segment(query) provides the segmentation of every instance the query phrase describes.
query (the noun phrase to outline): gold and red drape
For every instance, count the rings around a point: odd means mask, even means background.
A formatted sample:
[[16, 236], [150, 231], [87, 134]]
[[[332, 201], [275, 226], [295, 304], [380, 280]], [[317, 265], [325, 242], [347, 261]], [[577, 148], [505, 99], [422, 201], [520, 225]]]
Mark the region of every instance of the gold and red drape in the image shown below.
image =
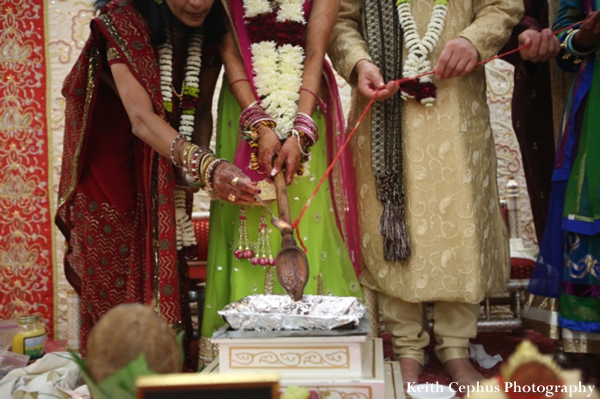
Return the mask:
[[55, 300], [53, 264], [54, 248], [53, 230], [52, 189], [49, 123], [49, 83], [47, 51], [46, 8], [42, 0], [0, 0], [0, 264], [0, 320], [11, 318], [19, 314], [40, 314], [51, 337], [54, 331], [54, 314]]

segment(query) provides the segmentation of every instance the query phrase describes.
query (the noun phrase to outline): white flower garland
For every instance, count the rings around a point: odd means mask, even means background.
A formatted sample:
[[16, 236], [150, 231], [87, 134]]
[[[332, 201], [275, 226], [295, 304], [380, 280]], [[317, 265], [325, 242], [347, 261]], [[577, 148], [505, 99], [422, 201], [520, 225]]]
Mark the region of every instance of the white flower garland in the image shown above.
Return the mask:
[[[447, 14], [448, 4], [448, 0], [435, 0], [430, 19], [425, 35], [421, 38], [417, 31], [417, 25], [412, 14], [411, 5], [411, 0], [398, 0], [396, 4], [400, 22], [404, 33], [404, 43], [408, 50], [408, 56], [404, 63], [403, 72], [403, 77], [411, 77], [431, 71], [431, 63], [427, 58], [437, 45], [444, 27], [445, 19]], [[428, 75], [420, 78], [420, 83], [432, 82], [432, 76]], [[404, 100], [414, 97], [406, 92], [401, 92], [401, 95]], [[427, 105], [432, 105], [434, 98], [429, 98], [421, 101]]]
[[301, 47], [288, 44], [278, 47], [275, 42], [266, 41], [258, 43], [251, 44], [253, 71], [255, 75], [254, 81], [257, 93], [261, 98], [261, 105], [277, 124], [275, 131], [281, 139], [285, 139], [288, 133], [293, 127], [293, 121], [298, 111], [299, 94], [302, 83], [302, 76], [304, 57], [304, 51]]
[[[199, 91], [199, 77], [201, 66], [201, 58], [202, 34], [200, 30], [195, 30], [192, 35], [189, 41], [185, 72], [183, 94], [188, 94], [197, 98]], [[174, 89], [172, 85], [172, 59], [173, 53], [170, 34], [168, 33], [166, 42], [159, 47], [159, 59], [160, 71], [161, 91], [165, 108], [170, 114], [172, 111], [172, 98]], [[179, 133], [190, 140], [194, 127], [194, 110], [188, 114], [182, 113], [180, 122]]]
[[[261, 98], [261, 104], [267, 113], [277, 124], [275, 131], [281, 139], [285, 139], [293, 126], [293, 122], [298, 110], [299, 93], [302, 83], [302, 76], [304, 64], [304, 48], [288, 44], [281, 46], [272, 41], [251, 44], [252, 62], [254, 77], [254, 83], [258, 94]], [[306, 24], [303, 14], [303, 6], [304, 0], [277, 0], [278, 8], [276, 22], [284, 22], [288, 21]], [[244, 0], [245, 17], [250, 18], [273, 11], [268, 0]]]
[[[287, 21], [298, 22], [306, 24], [303, 14], [303, 0], [277, 0], [273, 3], [278, 3], [279, 7], [277, 13], [277, 22], [283, 22]], [[244, 0], [245, 18], [252, 18], [259, 15], [272, 12], [271, 2], [268, 0]]]
[[[198, 98], [199, 92], [199, 77], [201, 65], [202, 31], [195, 29], [189, 41], [184, 81], [183, 95], [188, 95]], [[194, 229], [190, 218], [186, 211], [186, 191], [175, 189], [176, 227], [177, 250], [197, 244]], [[172, 109], [173, 85], [172, 87], [173, 52], [170, 34], [167, 34], [167, 41], [159, 47], [160, 80], [163, 103], [166, 111], [171, 113]], [[190, 141], [194, 129], [195, 109], [184, 110], [181, 115], [179, 133]]]

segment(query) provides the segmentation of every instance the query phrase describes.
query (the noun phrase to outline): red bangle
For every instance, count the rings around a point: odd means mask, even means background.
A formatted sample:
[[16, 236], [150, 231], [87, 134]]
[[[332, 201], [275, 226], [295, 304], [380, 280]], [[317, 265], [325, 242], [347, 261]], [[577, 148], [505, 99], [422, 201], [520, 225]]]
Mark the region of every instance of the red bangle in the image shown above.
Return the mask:
[[317, 109], [320, 111], [326, 112], [326, 105], [323, 100], [320, 99], [314, 92], [309, 89], [303, 87], [299, 90], [303, 90], [308, 92], [314, 96], [317, 101]]
[[249, 82], [249, 79], [243, 78], [242, 79], [238, 79], [234, 81], [231, 83], [230, 83], [229, 87], [229, 91], [232, 92], [232, 86], [237, 83], [241, 81], [245, 81]]

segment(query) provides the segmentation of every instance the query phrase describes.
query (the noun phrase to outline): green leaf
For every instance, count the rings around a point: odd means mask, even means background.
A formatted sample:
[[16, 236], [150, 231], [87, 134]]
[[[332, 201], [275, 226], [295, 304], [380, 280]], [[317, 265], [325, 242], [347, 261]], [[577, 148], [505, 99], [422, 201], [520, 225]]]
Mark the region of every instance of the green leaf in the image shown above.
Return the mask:
[[73, 360], [78, 366], [93, 398], [96, 399], [111, 399], [115, 398], [124, 399], [135, 399], [136, 391], [135, 383], [138, 377], [157, 374], [149, 369], [145, 355], [143, 353], [135, 360], [131, 362], [126, 366], [107, 378], [99, 384], [96, 384], [91, 377], [83, 360], [76, 354], [72, 353]]

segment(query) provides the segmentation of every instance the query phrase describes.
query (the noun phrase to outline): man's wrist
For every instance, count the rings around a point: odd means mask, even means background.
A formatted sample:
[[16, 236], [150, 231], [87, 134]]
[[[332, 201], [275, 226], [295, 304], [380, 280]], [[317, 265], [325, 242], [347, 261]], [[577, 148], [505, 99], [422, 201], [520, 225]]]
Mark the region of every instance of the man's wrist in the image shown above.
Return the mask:
[[368, 67], [373, 64], [368, 60], [366, 59], [361, 59], [355, 64], [354, 71], [358, 77], [359, 76], [361, 71], [363, 68]]

